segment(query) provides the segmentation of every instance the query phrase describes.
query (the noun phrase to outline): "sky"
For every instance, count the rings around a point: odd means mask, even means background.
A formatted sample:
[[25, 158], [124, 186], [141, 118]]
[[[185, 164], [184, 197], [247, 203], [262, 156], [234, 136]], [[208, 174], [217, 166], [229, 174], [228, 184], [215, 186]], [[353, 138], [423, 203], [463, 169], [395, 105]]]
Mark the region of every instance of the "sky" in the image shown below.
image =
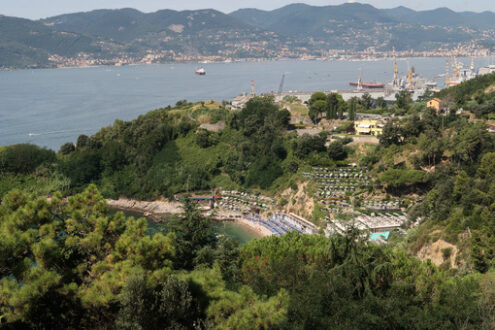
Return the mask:
[[392, 8], [402, 5], [417, 10], [423, 10], [446, 7], [456, 11], [471, 11], [480, 12], [489, 10], [495, 12], [495, 0], [358, 0], [239, 0], [0, 0], [0, 14], [33, 19], [43, 18], [60, 14], [106, 8], [121, 8], [128, 7], [135, 8], [144, 12], [150, 12], [162, 9], [172, 9], [179, 10], [213, 8], [228, 13], [240, 8], [257, 8], [265, 10], [272, 10], [294, 2], [301, 2], [319, 6], [341, 4], [345, 2], [355, 2], [368, 3], [378, 8]]

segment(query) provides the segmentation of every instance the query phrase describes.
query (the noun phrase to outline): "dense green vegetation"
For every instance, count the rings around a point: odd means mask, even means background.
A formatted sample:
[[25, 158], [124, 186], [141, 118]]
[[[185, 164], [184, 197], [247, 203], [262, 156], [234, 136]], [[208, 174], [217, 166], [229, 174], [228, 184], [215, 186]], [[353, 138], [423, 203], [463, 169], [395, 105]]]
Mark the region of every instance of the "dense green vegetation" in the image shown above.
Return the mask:
[[295, 233], [253, 241], [240, 249], [233, 242], [223, 239], [219, 241], [212, 235], [209, 221], [190, 203], [184, 204], [185, 214], [168, 228], [168, 233], [148, 235], [146, 219], [125, 218], [122, 212], [110, 215], [103, 199], [94, 185], [65, 202], [58, 193], [49, 201], [14, 191], [5, 196], [0, 207], [0, 320], [6, 328], [48, 328], [191, 329], [256, 329], [409, 328], [412, 323], [417, 328], [489, 328], [493, 326], [492, 309], [495, 303], [494, 274], [453, 277], [428, 262], [421, 263], [398, 246], [378, 246], [365, 243], [356, 232], [330, 238], [300, 235]]
[[[253, 98], [242, 112], [229, 113], [216, 103], [190, 104], [182, 101], [176, 108], [166, 108], [153, 111], [130, 122], [116, 120], [113, 126], [104, 128], [93, 136], [80, 136], [76, 144], [68, 143], [62, 146], [57, 154], [32, 146], [11, 146], [0, 152], [0, 167], [11, 176], [26, 176], [36, 181], [46, 173], [59, 177], [70, 184], [62, 190], [68, 193], [79, 192], [90, 183], [97, 183], [105, 197], [127, 196], [142, 199], [152, 199], [164, 196], [170, 197], [178, 193], [216, 188], [251, 188], [274, 189], [294, 183], [286, 180], [294, 176], [300, 164], [306, 161], [332, 163], [326, 155], [326, 135], [297, 139], [297, 135], [285, 133], [289, 127], [290, 113], [286, 110], [280, 110], [270, 98]], [[218, 133], [199, 128], [199, 120], [226, 121], [227, 127]]]
[[[192, 104], [182, 101], [175, 107], [156, 110], [127, 123], [119, 120], [90, 137], [81, 135], [76, 144], [66, 143], [58, 153], [30, 145], [0, 147], [0, 321], [8, 328], [62, 328], [187, 329], [191, 328], [254, 329], [402, 328], [487, 329], [494, 328], [495, 278], [495, 138], [487, 130], [486, 122], [495, 112], [475, 112], [481, 107], [488, 109], [495, 98], [495, 75], [478, 78], [440, 93], [445, 111], [439, 114], [402, 93], [394, 105], [382, 111], [394, 112], [376, 146], [350, 146], [351, 137], [328, 139], [328, 133], [297, 136], [290, 125], [290, 113], [274, 104], [272, 97], [253, 98], [242, 111], [229, 112], [214, 101]], [[406, 237], [392, 234], [387, 245], [375, 245], [353, 228], [344, 236], [300, 235], [295, 233], [253, 241], [241, 248], [228, 239], [219, 239], [213, 234], [210, 222], [189, 201], [184, 204], [185, 213], [170, 222], [163, 233], [149, 234], [146, 221], [109, 213], [104, 198], [121, 196], [151, 199], [219, 187], [279, 192], [302, 181], [302, 173], [312, 166], [337, 166], [353, 160], [369, 168], [369, 174], [376, 178], [376, 184], [365, 192], [404, 200], [412, 227]], [[338, 112], [339, 96], [317, 93], [309, 104], [310, 108], [320, 101], [326, 113]], [[223, 130], [207, 131], [199, 123], [226, 122]], [[439, 266], [413, 256], [440, 254]], [[364, 99], [351, 101], [363, 109], [380, 107]], [[444, 247], [428, 252], [430, 245], [444, 242]], [[350, 103], [339, 103], [349, 111]], [[320, 206], [315, 214], [325, 213]]]
[[[492, 191], [495, 183], [491, 170], [495, 141], [494, 136], [488, 133], [485, 119], [491, 117], [495, 109], [480, 113], [479, 109], [490, 109], [495, 96], [495, 92], [492, 88], [495, 83], [495, 75], [482, 76], [441, 92], [437, 95], [443, 99], [444, 114], [438, 115], [430, 108], [417, 113], [415, 104], [410, 104], [404, 108], [406, 115], [387, 124], [380, 139], [380, 145], [362, 157], [361, 163], [371, 166], [388, 193], [398, 196], [406, 196], [414, 192], [424, 197], [410, 209], [410, 220], [424, 219], [420, 227], [410, 232], [409, 241], [411, 249], [414, 253], [433, 240], [442, 239], [459, 247], [460, 251], [456, 261], [456, 267], [465, 267], [481, 272], [488, 272], [495, 264], [495, 255], [493, 251], [493, 225], [495, 196]], [[463, 114], [456, 111], [460, 108], [464, 108]], [[474, 115], [477, 119], [468, 119]]]

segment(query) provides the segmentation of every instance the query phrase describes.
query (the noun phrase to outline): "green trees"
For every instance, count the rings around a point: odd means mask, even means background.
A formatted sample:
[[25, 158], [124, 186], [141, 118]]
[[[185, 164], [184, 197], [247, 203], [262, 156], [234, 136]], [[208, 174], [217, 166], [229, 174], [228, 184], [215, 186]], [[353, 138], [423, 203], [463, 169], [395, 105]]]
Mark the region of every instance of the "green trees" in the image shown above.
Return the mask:
[[255, 162], [250, 166], [246, 180], [247, 186], [258, 186], [263, 189], [269, 188], [274, 181], [283, 174], [283, 170], [279, 164], [273, 160], [266, 157]]
[[359, 101], [357, 97], [352, 97], [348, 102], [348, 109], [349, 119], [352, 121], [356, 120], [355, 119], [358, 107]]
[[54, 162], [55, 158], [55, 154], [53, 151], [28, 144], [19, 144], [17, 145], [7, 146], [0, 149], [0, 173], [27, 174], [31, 173], [39, 166], [43, 164], [48, 164]]
[[313, 94], [308, 102], [309, 108], [309, 115], [314, 124], [318, 122], [324, 112], [326, 115], [326, 119], [344, 119], [344, 113], [347, 109], [347, 103], [343, 99], [341, 95], [337, 93], [330, 93], [327, 95], [322, 92], [317, 92]]
[[387, 186], [387, 188], [392, 190], [396, 195], [401, 192], [405, 193], [409, 189], [415, 189], [422, 188], [428, 181], [428, 176], [426, 172], [415, 170], [389, 169], [382, 173], [380, 177], [380, 181]]
[[196, 143], [202, 148], [206, 148], [210, 146], [211, 145], [210, 140], [210, 135], [208, 131], [204, 129], [201, 129], [197, 131], [196, 136]]
[[[481, 321], [478, 315], [482, 309], [477, 306], [477, 295], [480, 291], [478, 281], [471, 277], [449, 280], [429, 261], [422, 263], [416, 259], [408, 256], [404, 250], [379, 247], [372, 244], [363, 244], [357, 232], [352, 231], [346, 236], [333, 236], [329, 239], [319, 236], [308, 236], [292, 233], [279, 237], [273, 237], [251, 242], [241, 249], [241, 270], [242, 282], [252, 287], [256, 293], [274, 296], [282, 289], [289, 292], [288, 319], [290, 327], [322, 329], [329, 328], [336, 324], [350, 328], [406, 328], [413, 324], [420, 328], [429, 328], [433, 323], [437, 327], [454, 327], [465, 321], [469, 327], [475, 328]], [[464, 306], [462, 311], [455, 306]]]
[[440, 160], [443, 153], [445, 149], [445, 142], [439, 134], [434, 131], [430, 130], [425, 133], [426, 134], [421, 135], [418, 141], [418, 147], [423, 151], [423, 156], [427, 161], [428, 166], [435, 165]]
[[[35, 199], [14, 191], [4, 199], [0, 208], [0, 311], [3, 322], [15, 328], [121, 328], [126, 329], [205, 328], [207, 323], [222, 328], [241, 328], [247, 325], [258, 328], [283, 324], [286, 319], [287, 294], [281, 291], [278, 296], [267, 298], [258, 296], [245, 286], [238, 292], [228, 290], [221, 274], [235, 286], [236, 280], [237, 247], [226, 241], [221, 241], [222, 249], [215, 250], [216, 239], [207, 222], [191, 202], [185, 202], [185, 215], [167, 229], [171, 232], [165, 236], [160, 233], [149, 236], [145, 219], [125, 218], [121, 212], [109, 215], [105, 202], [94, 186], [90, 186], [87, 190], [64, 201], [57, 196], [50, 201]], [[204, 267], [192, 273], [182, 271], [173, 276], [174, 268], [200, 266]], [[218, 265], [211, 269], [203, 268], [211, 266], [218, 257]], [[206, 264], [205, 255], [212, 255]]]
[[348, 157], [347, 156], [347, 152], [344, 147], [344, 145], [342, 141], [334, 141], [329, 145], [328, 150], [328, 154], [331, 159], [336, 160], [343, 160]]
[[485, 154], [484, 154], [481, 160], [481, 163], [479, 168], [478, 169], [478, 173], [481, 179], [495, 179], [495, 152], [489, 152]]
[[322, 152], [326, 150], [325, 144], [326, 142], [326, 136], [322, 136], [318, 135], [312, 136], [308, 134], [304, 134], [303, 136], [296, 141], [295, 140], [294, 151], [297, 157], [302, 158], [307, 156], [314, 151], [318, 152]]
[[[374, 103], [372, 98], [370, 94], [368, 93], [364, 93], [361, 98], [360, 102], [363, 107], [365, 110], [369, 110], [373, 107], [373, 103]], [[383, 105], [382, 103], [381, 105]]]
[[396, 99], [395, 106], [400, 109], [405, 109], [407, 110], [409, 106], [412, 102], [412, 97], [411, 92], [407, 91], [408, 90], [403, 90], [397, 93], [396, 93], [395, 97]]
[[99, 178], [101, 174], [101, 158], [97, 152], [88, 150], [89, 151], [77, 151], [68, 155], [62, 161], [60, 166], [61, 172], [71, 180], [71, 185], [79, 189], [92, 182], [96, 182]]
[[74, 151], [75, 151], [76, 147], [75, 146], [72, 142], [67, 142], [69, 143], [66, 143], [60, 147], [59, 153], [63, 155], [66, 155]]
[[289, 127], [291, 116], [290, 112], [286, 109], [281, 109], [283, 110], [279, 110], [276, 114], [277, 126], [278, 126], [285, 129]]
[[477, 124], [472, 124], [464, 125], [453, 139], [454, 147], [454, 157], [459, 161], [465, 163], [471, 163], [478, 159], [482, 151], [492, 147], [493, 143], [491, 138], [482, 123]]
[[[0, 247], [0, 297], [0, 310], [6, 321], [31, 326], [40, 326], [35, 322], [42, 322], [43, 327], [63, 328], [70, 327], [73, 321], [90, 326], [93, 321], [102, 325], [114, 318], [109, 305], [120, 297], [123, 282], [136, 275], [145, 276], [148, 283], [155, 283], [164, 279], [171, 270], [171, 259], [174, 254], [173, 235], [165, 236], [158, 234], [152, 237], [146, 235], [146, 223], [144, 219], [137, 221], [125, 218], [121, 212], [108, 217], [105, 202], [94, 186], [90, 186], [84, 193], [70, 198], [67, 204], [57, 196], [49, 202], [42, 198], [31, 201], [29, 196], [14, 192], [4, 199], [1, 208], [0, 236], [2, 243]], [[91, 314], [91, 309], [99, 310], [97, 314]], [[41, 310], [45, 313], [37, 314]]]
[[387, 122], [383, 129], [383, 133], [380, 135], [379, 140], [380, 144], [384, 146], [389, 146], [394, 144], [397, 145], [402, 143], [404, 139], [403, 132], [403, 130], [399, 123], [395, 121], [390, 121], [388, 122]]
[[192, 294], [189, 287], [191, 284], [183, 281], [173, 276], [169, 276], [163, 283], [152, 289], [147, 286], [146, 280], [142, 277], [134, 277], [129, 279], [123, 288], [123, 292], [119, 301], [121, 306], [119, 312], [116, 322], [116, 326], [121, 329], [188, 329], [200, 326], [202, 317], [201, 310], [199, 303]]
[[310, 106], [316, 102], [317, 101], [327, 101], [327, 96], [325, 93], [321, 92], [316, 92], [314, 93], [313, 93], [308, 101], [308, 103]]
[[328, 108], [327, 115], [326, 114], [327, 119], [343, 119], [343, 115], [344, 113], [347, 109], [347, 105], [340, 94], [336, 93], [330, 93], [327, 97]]
[[328, 104], [326, 100], [317, 100], [310, 104], [309, 115], [312, 121], [312, 122], [316, 124], [320, 118], [322, 114], [326, 112], [328, 108]]
[[211, 226], [211, 219], [204, 217], [194, 203], [190, 200], [186, 199], [183, 204], [184, 214], [171, 220], [168, 226], [168, 230], [176, 234], [175, 260], [175, 264], [177, 268], [191, 269], [198, 265], [205, 264], [211, 264], [212, 260], [211, 251], [215, 246], [217, 240], [215, 235]]
[[290, 328], [288, 321], [288, 313], [289, 295], [285, 290], [281, 290], [277, 293], [269, 297], [255, 293], [250, 287], [239, 283], [242, 286], [236, 291], [231, 291], [227, 290], [218, 266], [214, 266], [213, 268], [204, 270], [196, 270], [185, 276], [189, 280], [197, 285], [197, 290], [204, 292], [204, 298], [208, 299], [209, 304], [206, 310], [206, 320], [216, 328], [221, 329], [277, 329]]
[[79, 148], [84, 148], [88, 146], [89, 144], [89, 137], [85, 135], [80, 135], [77, 140], [76, 145]]
[[381, 109], [386, 109], [387, 107], [387, 103], [383, 97], [378, 97], [376, 101], [376, 106]]
[[[279, 237], [274, 236], [252, 241], [239, 250], [237, 245], [226, 239], [217, 242], [208, 223], [191, 202], [185, 201], [185, 214], [167, 226], [168, 234], [148, 235], [146, 220], [127, 218], [120, 212], [109, 214], [105, 202], [93, 185], [83, 192], [64, 201], [57, 195], [49, 201], [43, 198], [35, 199], [15, 191], [4, 198], [0, 207], [0, 311], [4, 325], [11, 328], [73, 328], [176, 329], [207, 328], [230, 329], [286, 329], [303, 328], [326, 329], [336, 325], [352, 328], [406, 328], [414, 323], [419, 328], [459, 328], [480, 328], [481, 324], [494, 325], [490, 311], [495, 300], [490, 285], [493, 274], [450, 277], [428, 261], [422, 262], [394, 246], [379, 246], [367, 243], [358, 230], [351, 230], [344, 236], [303, 235], [295, 232]], [[486, 273], [494, 263], [492, 235], [476, 238], [472, 253], [477, 269]], [[481, 214], [489, 231], [495, 228], [493, 216], [485, 211]]]

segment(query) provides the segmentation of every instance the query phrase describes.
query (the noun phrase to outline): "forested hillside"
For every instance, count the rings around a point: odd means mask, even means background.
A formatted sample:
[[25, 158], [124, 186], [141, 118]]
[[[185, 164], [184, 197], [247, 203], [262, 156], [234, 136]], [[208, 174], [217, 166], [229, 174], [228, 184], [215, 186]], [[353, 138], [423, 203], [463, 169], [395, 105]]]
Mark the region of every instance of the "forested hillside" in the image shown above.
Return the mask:
[[66, 202], [57, 195], [49, 201], [43, 198], [34, 199], [16, 190], [5, 197], [0, 208], [0, 308], [2, 325], [7, 328], [44, 328], [57, 329], [80, 328], [159, 329], [307, 329], [349, 328], [358, 329], [378, 328], [383, 329], [409, 328], [413, 323], [417, 329], [444, 328], [487, 329], [493, 326], [494, 274], [454, 276], [439, 270], [429, 262], [421, 263], [398, 247], [367, 244], [352, 232], [345, 237], [304, 236], [295, 233], [253, 241], [240, 249], [231, 240], [218, 240], [211, 233], [208, 219], [202, 217], [192, 204], [184, 204], [185, 214], [170, 224], [168, 233], [148, 235], [146, 221], [127, 218], [121, 213], [110, 215], [103, 199], [95, 187], [91, 186], [81, 194], [72, 197]]
[[[149, 34], [162, 35], [178, 33], [182, 33], [188, 35], [208, 30], [244, 30], [252, 33], [258, 31], [255, 27], [241, 22], [234, 18], [215, 10], [182, 11], [180, 12], [172, 10], [162, 10], [152, 13], [147, 14], [134, 9], [123, 9], [119, 10], [98, 10], [86, 13], [78, 13], [62, 15], [53, 17], [43, 20], [44, 23], [51, 25], [58, 30], [100, 36], [113, 39], [120, 42], [129, 42], [139, 38], [146, 38]], [[175, 26], [177, 31], [173, 31]]]
[[41, 67], [50, 65], [49, 57], [54, 54], [58, 54], [62, 56], [74, 56], [81, 52], [94, 53], [100, 52], [101, 48], [97, 46], [94, 39], [77, 33], [65, 33], [54, 30], [41, 23], [25, 19], [4, 16], [0, 15], [0, 67], [24, 67], [28, 66]]
[[[31, 145], [0, 147], [0, 319], [7, 328], [58, 328], [189, 328], [250, 329], [406, 328], [487, 329], [494, 328], [495, 284], [495, 137], [486, 129], [495, 115], [495, 75], [482, 76], [431, 96], [442, 97], [442, 112], [427, 108], [425, 100], [413, 102], [407, 91], [399, 92], [393, 106], [366, 96], [345, 102], [339, 94], [315, 93], [308, 102], [308, 115], [316, 127], [338, 123], [340, 127], [312, 135], [298, 135], [290, 121], [292, 113], [286, 110], [288, 99], [278, 106], [271, 97], [255, 97], [240, 111], [229, 110], [227, 105], [209, 101], [192, 104], [182, 100], [176, 106], [155, 110], [129, 122], [119, 120], [90, 137], [81, 135], [76, 144], [66, 143], [57, 153]], [[271, 195], [280, 206], [300, 203], [298, 197], [287, 201], [285, 191], [296, 191], [311, 197], [315, 191], [305, 174], [315, 167], [343, 169], [353, 162], [366, 169], [374, 184], [344, 198], [355, 211], [368, 198], [381, 195], [385, 200], [400, 199], [409, 219], [400, 230], [392, 233], [387, 243], [380, 246], [368, 240], [368, 234], [350, 226], [344, 234], [302, 235], [294, 232], [253, 241], [240, 248], [230, 240], [214, 236], [210, 222], [189, 201], [184, 204], [185, 213], [173, 219], [162, 233], [149, 233], [145, 219], [135, 220], [109, 211], [103, 198], [157, 199], [182, 194], [209, 192], [218, 187]], [[389, 117], [377, 144], [351, 143], [359, 137], [351, 134], [354, 117], [365, 112]], [[315, 206], [315, 216], [325, 211], [328, 216], [352, 223], [353, 212], [344, 213]], [[325, 215], [317, 223], [325, 230]]]

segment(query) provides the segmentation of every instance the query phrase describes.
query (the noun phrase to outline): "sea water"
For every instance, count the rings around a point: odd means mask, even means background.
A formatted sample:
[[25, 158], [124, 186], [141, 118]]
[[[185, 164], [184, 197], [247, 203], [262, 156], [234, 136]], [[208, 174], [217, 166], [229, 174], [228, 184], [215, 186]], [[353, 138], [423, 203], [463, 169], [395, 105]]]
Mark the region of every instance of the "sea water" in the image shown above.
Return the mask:
[[[284, 91], [310, 91], [340, 89], [349, 89], [349, 82], [356, 81], [362, 68], [363, 81], [390, 82], [393, 76], [393, 65], [391, 60], [368, 61], [282, 61], [221, 63], [203, 65], [207, 72], [206, 77], [193, 74], [198, 64], [182, 64], [148, 65], [116, 67], [109, 66], [81, 68], [0, 71], [0, 145], [31, 143], [57, 150], [64, 142], [75, 142], [80, 134], [91, 135], [101, 128], [112, 124], [115, 119], [130, 120], [153, 109], [173, 105], [180, 100], [197, 101], [206, 100], [229, 101], [241, 93], [250, 92], [250, 83], [253, 79], [257, 93], [278, 91], [282, 77], [285, 73]], [[435, 79], [440, 83], [444, 78], [439, 77], [445, 70], [445, 58], [414, 58], [407, 61], [399, 60], [399, 68], [402, 76], [407, 73], [408, 65], [415, 66], [416, 72], [428, 79]], [[476, 59], [477, 67], [488, 64], [487, 59]], [[462, 59], [467, 66], [471, 59]]]

